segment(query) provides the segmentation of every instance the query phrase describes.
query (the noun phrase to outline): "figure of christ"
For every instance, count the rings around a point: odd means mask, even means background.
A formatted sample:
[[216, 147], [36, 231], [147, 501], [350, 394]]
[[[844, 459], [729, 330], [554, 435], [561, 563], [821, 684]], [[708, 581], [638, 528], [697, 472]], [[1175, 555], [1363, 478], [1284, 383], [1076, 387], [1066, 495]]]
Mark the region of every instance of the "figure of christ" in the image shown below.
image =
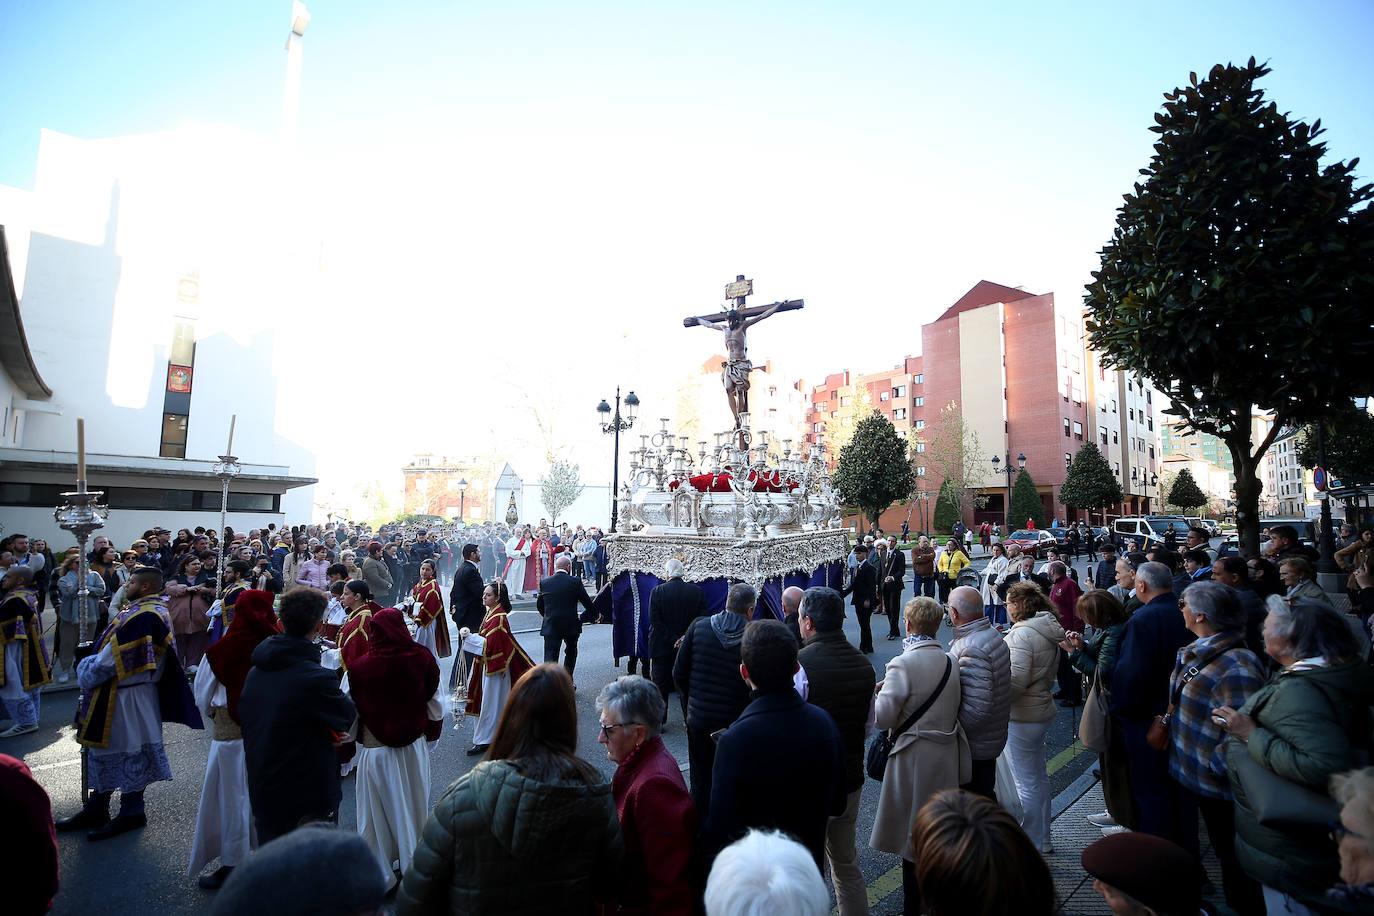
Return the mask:
[[725, 314], [725, 321], [715, 321], [703, 316], [686, 319], [693, 324], [724, 332], [726, 360], [722, 365], [722, 382], [738, 429], [741, 415], [748, 411], [748, 396], [751, 372], [755, 369], [748, 357], [746, 335], [747, 329], [774, 314], [783, 303], [775, 303], [756, 315], [745, 318], [739, 308], [731, 308]]

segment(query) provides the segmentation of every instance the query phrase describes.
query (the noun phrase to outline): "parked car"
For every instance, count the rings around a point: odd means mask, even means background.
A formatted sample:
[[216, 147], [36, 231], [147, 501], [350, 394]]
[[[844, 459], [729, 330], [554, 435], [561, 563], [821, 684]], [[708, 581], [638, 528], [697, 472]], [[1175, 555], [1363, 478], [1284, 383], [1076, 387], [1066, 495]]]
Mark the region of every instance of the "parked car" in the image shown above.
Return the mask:
[[1028, 553], [1038, 559], [1052, 547], [1056, 547], [1061, 543], [1051, 530], [1018, 530], [1004, 540], [1004, 544], [1016, 544], [1024, 553]]
[[[1290, 525], [1296, 529], [1302, 544], [1318, 548], [1317, 531], [1317, 523], [1311, 519], [1292, 517], [1285, 518], [1268, 518], [1260, 520], [1260, 551], [1264, 554], [1264, 545], [1269, 539], [1264, 530], [1280, 525]], [[1236, 532], [1227, 536], [1218, 548], [1218, 556], [1239, 555], [1239, 536]]]

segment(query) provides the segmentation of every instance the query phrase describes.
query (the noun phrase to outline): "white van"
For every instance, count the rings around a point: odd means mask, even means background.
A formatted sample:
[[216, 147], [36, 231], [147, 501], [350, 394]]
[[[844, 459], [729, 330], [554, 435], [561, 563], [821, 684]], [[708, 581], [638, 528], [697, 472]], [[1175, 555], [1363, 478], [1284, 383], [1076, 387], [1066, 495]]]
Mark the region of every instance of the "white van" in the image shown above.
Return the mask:
[[1129, 541], [1134, 540], [1141, 551], [1146, 550], [1152, 545], [1165, 543], [1166, 534], [1171, 528], [1175, 533], [1177, 545], [1183, 545], [1190, 525], [1187, 519], [1181, 516], [1147, 516], [1118, 518], [1113, 525], [1113, 538], [1119, 550], [1126, 551]]

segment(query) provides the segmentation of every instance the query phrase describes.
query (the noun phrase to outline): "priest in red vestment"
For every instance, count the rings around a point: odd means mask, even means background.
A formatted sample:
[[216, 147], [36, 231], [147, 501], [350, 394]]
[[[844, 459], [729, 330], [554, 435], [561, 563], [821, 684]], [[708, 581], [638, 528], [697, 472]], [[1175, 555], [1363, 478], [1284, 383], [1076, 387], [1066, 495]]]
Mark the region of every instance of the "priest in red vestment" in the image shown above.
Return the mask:
[[554, 563], [555, 549], [549, 537], [548, 528], [540, 526], [532, 543], [531, 554], [526, 564], [523, 591], [527, 593], [538, 593], [540, 581], [554, 574]]

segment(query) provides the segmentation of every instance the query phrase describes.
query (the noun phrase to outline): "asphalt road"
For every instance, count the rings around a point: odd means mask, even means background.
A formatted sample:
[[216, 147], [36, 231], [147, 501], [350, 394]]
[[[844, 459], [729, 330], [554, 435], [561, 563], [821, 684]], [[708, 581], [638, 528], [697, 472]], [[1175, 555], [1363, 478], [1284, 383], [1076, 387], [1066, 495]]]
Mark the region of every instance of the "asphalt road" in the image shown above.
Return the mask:
[[[148, 827], [103, 843], [92, 844], [79, 832], [59, 835], [61, 888], [52, 913], [86, 915], [121, 910], [147, 915], [203, 913], [211, 897], [186, 872], [210, 738], [209, 733], [171, 724], [164, 727], [164, 737], [175, 780], [152, 785], [146, 793]], [[0, 742], [0, 752], [21, 757], [51, 796], [56, 817], [73, 813], [80, 805], [80, 758], [71, 723], [78, 693], [69, 690], [44, 694], [39, 732]], [[581, 639], [577, 671], [580, 754], [610, 776], [614, 767], [597, 741], [596, 693], [606, 682], [627, 671], [612, 664], [610, 626], [588, 626]], [[867, 848], [880, 786], [871, 779], [865, 783], [858, 822], [858, 841], [873, 914], [901, 913], [899, 859]], [[1096, 759], [1073, 743], [1077, 710], [1060, 709], [1049, 736], [1052, 793], [1058, 794]], [[479, 759], [465, 756], [472, 734], [470, 720], [456, 731], [450, 721], [432, 760], [431, 801]], [[543, 656], [536, 612], [518, 607], [511, 619], [520, 642], [537, 662]], [[673, 698], [665, 743], [684, 767], [688, 759], [680, 708]], [[880, 679], [886, 662], [899, 651], [900, 641], [886, 641], [886, 622], [879, 616], [873, 620], [876, 640], [873, 662]], [[340, 825], [349, 829], [356, 825], [353, 776], [345, 778]], [[857, 625], [852, 619], [845, 628], [857, 646]], [[1082, 575], [1085, 562], [1076, 563]], [[948, 645], [949, 632], [940, 635]]]

